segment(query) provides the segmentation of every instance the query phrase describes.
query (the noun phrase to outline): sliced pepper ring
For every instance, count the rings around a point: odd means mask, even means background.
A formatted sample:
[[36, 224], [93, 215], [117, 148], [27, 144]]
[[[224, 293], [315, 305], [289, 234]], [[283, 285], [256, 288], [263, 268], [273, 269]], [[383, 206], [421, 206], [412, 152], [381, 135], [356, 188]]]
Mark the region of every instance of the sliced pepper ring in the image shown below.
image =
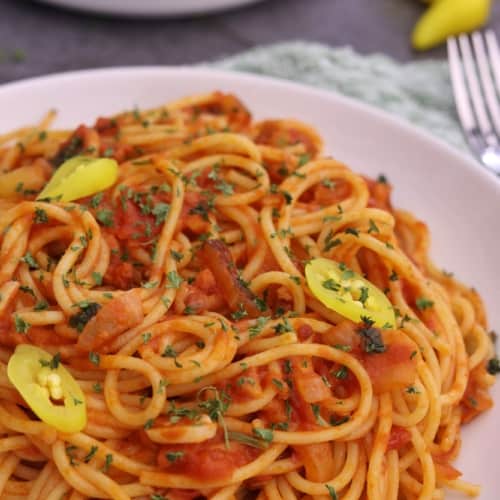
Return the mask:
[[305, 272], [307, 283], [313, 295], [326, 306], [346, 318], [358, 323], [369, 319], [375, 326], [385, 328], [394, 328], [396, 324], [394, 310], [389, 300], [383, 292], [370, 282], [341, 263], [325, 258], [316, 258], [306, 263]]
[[106, 189], [113, 185], [116, 181], [118, 177], [118, 164], [114, 159], [108, 158], [94, 158], [82, 156], [78, 156], [66, 160], [56, 171], [37, 198], [38, 200], [49, 199], [66, 202], [93, 195]]
[[[35, 414], [44, 422], [62, 432], [69, 433], [75, 433], [80, 431], [87, 425], [87, 413], [84, 393], [77, 382], [69, 372], [60, 362], [54, 363], [54, 359], [51, 354], [35, 346], [24, 344], [18, 346], [8, 362], [7, 373], [9, 379]], [[56, 403], [51, 399], [49, 388], [39, 383], [42, 378], [46, 379], [50, 375], [56, 383], [55, 387], [48, 386], [62, 396]]]

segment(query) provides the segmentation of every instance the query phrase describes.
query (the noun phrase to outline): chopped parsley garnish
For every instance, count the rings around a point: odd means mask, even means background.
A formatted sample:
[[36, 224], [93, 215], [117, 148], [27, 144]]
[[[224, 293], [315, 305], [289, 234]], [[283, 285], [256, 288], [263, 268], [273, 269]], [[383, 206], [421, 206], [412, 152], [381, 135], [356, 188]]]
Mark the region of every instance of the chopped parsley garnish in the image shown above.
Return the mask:
[[20, 291], [24, 293], [26, 293], [34, 297], [35, 295], [34, 291], [30, 287], [25, 285], [21, 285], [19, 288]]
[[376, 224], [372, 219], [369, 219], [369, 226], [368, 233], [380, 233], [379, 229]]
[[39, 267], [32, 254], [28, 251], [27, 251], [23, 257], [22, 256], [21, 261], [25, 262], [29, 267], [31, 269], [38, 269]]
[[152, 210], [152, 213], [155, 217], [155, 225], [161, 225], [165, 220], [169, 213], [170, 209], [170, 205], [166, 203], [160, 202], [155, 205]]
[[220, 191], [226, 196], [232, 195], [234, 193], [234, 189], [232, 185], [229, 183], [223, 180], [222, 180], [214, 185], [215, 189], [219, 190]]
[[361, 287], [360, 290], [361, 293], [360, 294], [359, 301], [364, 305], [369, 296], [369, 289], [366, 287]]
[[228, 430], [224, 420], [224, 414], [227, 410], [231, 402], [231, 398], [225, 391], [219, 391], [215, 386], [206, 386], [198, 392], [197, 399], [200, 400], [201, 395], [210, 391], [214, 394], [213, 398], [209, 398], [198, 403], [198, 407], [206, 413], [211, 419], [211, 420], [220, 424], [223, 430], [226, 447], [227, 449], [229, 446], [229, 439]]
[[95, 271], [93, 272], [92, 273], [92, 278], [97, 286], [98, 286], [102, 285], [103, 279], [103, 277], [101, 273]]
[[197, 205], [190, 209], [189, 214], [194, 215], [199, 215], [203, 220], [207, 221], [209, 220], [208, 216], [209, 210], [209, 208], [207, 204], [203, 202], [201, 202], [197, 204]]
[[321, 415], [321, 409], [319, 404], [311, 404], [311, 409], [314, 415], [316, 420], [319, 425], [326, 426], [328, 425]]
[[326, 252], [337, 246], [341, 244], [342, 242], [340, 238], [334, 238], [334, 234], [331, 230], [326, 237], [325, 240], [324, 251]]
[[348, 370], [347, 367], [343, 366], [341, 366], [338, 370], [334, 372], [334, 375], [336, 379], [342, 380], [346, 378], [348, 374]]
[[433, 301], [424, 297], [420, 297], [416, 299], [415, 303], [417, 308], [422, 311], [432, 307], [435, 303]]
[[23, 319], [18, 315], [16, 314], [14, 317], [14, 323], [16, 332], [23, 334], [27, 333], [31, 325]]
[[386, 351], [386, 347], [384, 343], [381, 335], [380, 330], [372, 326], [372, 324], [364, 324], [366, 325], [356, 330], [361, 337], [361, 342], [363, 350], [367, 353], [382, 353]]
[[183, 282], [183, 278], [175, 271], [171, 271], [167, 273], [167, 277], [168, 283], [165, 288], [172, 288], [176, 289], [180, 287], [181, 283]]
[[490, 359], [487, 364], [487, 371], [492, 375], [496, 375], [500, 373], [500, 362], [498, 358], [499, 357], [495, 357], [491, 359]]
[[172, 258], [178, 262], [179, 262], [183, 259], [184, 255], [183, 254], [172, 249], [171, 251], [170, 249], [170, 253], [172, 257]]
[[271, 429], [257, 428], [253, 428], [253, 433], [260, 439], [268, 443], [272, 442], [274, 438], [274, 434], [272, 430]]
[[310, 161], [310, 155], [306, 153], [299, 156], [298, 161], [298, 167], [300, 167], [306, 164]]
[[243, 433], [233, 431], [229, 431], [228, 434], [229, 440], [239, 442], [246, 445], [254, 448], [261, 449], [268, 447], [268, 443], [266, 442], [251, 436], [249, 436]]
[[338, 497], [335, 488], [328, 484], [324, 484], [327, 489], [330, 496], [331, 500], [338, 500]]
[[341, 425], [349, 420], [350, 417], [347, 415], [343, 417], [337, 419], [336, 417], [332, 415], [330, 418], [330, 425], [333, 426], [337, 426]]
[[340, 289], [340, 284], [333, 279], [331, 278], [329, 278], [322, 283], [323, 288], [333, 291], [339, 291]]
[[101, 202], [105, 193], [101, 192], [93, 196], [90, 201], [90, 206], [93, 208], [97, 208]]
[[141, 284], [142, 287], [146, 289], [150, 289], [155, 288], [158, 284], [158, 282], [156, 281], [152, 282], [146, 282]]
[[107, 454], [105, 457], [105, 461], [104, 465], [102, 469], [102, 472], [107, 473], [109, 470], [113, 461], [113, 455], [111, 454]]
[[36, 209], [35, 207], [35, 212], [33, 218], [33, 222], [36, 224], [43, 224], [48, 222], [48, 216], [45, 210], [37, 207]]
[[94, 352], [89, 352], [89, 356], [88, 354], [89, 359], [95, 366], [99, 366], [100, 362], [100, 356], [98, 353]]
[[250, 336], [248, 337], [253, 338], [259, 334], [263, 329], [265, 325], [269, 319], [269, 317], [263, 316], [256, 318], [255, 324], [249, 327], [248, 331]]
[[51, 368], [49, 369], [54, 370], [58, 368], [61, 360], [61, 354], [58, 352], [52, 357], [50, 361], [48, 361], [44, 359], [40, 359], [39, 361], [41, 366]]
[[281, 334], [294, 331], [292, 326], [288, 320], [287, 318], [283, 318], [283, 321], [274, 326], [273, 328], [276, 334], [280, 335]]
[[96, 446], [92, 446], [88, 454], [84, 457], [83, 461], [86, 463], [87, 463], [94, 457], [98, 450], [98, 447]]
[[114, 224], [113, 211], [110, 209], [101, 209], [96, 212], [96, 217], [98, 221], [102, 223], [105, 227], [112, 227]]
[[167, 452], [166, 455], [167, 460], [172, 463], [177, 461], [183, 457], [184, 455], [184, 451], [174, 451], [172, 452]]
[[69, 325], [76, 330], [81, 333], [90, 319], [96, 315], [98, 311], [101, 307], [101, 305], [97, 303], [84, 301], [78, 304], [81, 310], [77, 313], [69, 317]]
[[41, 300], [35, 304], [34, 309], [36, 311], [40, 311], [48, 309], [49, 305], [47, 301], [45, 300]]
[[151, 429], [154, 423], [154, 419], [148, 419], [144, 425], [143, 428], [146, 430]]

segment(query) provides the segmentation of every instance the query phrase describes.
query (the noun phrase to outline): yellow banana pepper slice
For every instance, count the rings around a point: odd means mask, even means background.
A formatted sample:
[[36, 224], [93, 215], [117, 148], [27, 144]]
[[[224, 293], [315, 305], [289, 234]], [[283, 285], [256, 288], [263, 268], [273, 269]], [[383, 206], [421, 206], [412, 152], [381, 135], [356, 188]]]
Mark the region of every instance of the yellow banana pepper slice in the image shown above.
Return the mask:
[[418, 50], [426, 50], [438, 45], [443, 42], [450, 36], [473, 31], [481, 27], [488, 19], [491, 9], [492, 0], [434, 0], [416, 25], [412, 35], [412, 43], [414, 48]]
[[85, 397], [79, 385], [69, 372], [60, 362], [57, 355], [53, 356], [38, 347], [26, 344], [22, 344], [17, 346], [9, 361], [7, 368], [7, 374], [9, 379], [35, 414], [44, 422], [62, 432], [71, 433], [79, 432], [87, 425], [87, 415]]
[[106, 189], [114, 184], [118, 177], [118, 164], [114, 159], [106, 158], [94, 158], [82, 156], [78, 156], [66, 160], [57, 170], [37, 198], [39, 200], [46, 199], [67, 202], [95, 194]]
[[370, 282], [341, 263], [325, 258], [316, 258], [308, 262], [305, 267], [306, 281], [313, 295], [329, 308], [341, 315], [355, 322], [362, 322], [368, 319], [376, 326], [386, 328], [394, 328], [396, 323], [394, 310], [389, 300], [383, 292]]

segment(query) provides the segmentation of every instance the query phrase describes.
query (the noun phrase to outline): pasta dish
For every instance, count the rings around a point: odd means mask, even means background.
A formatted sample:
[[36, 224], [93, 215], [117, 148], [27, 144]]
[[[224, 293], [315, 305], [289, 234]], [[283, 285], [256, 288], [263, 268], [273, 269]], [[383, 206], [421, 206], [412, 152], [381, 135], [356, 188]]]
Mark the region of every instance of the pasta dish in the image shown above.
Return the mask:
[[479, 295], [430, 261], [427, 225], [391, 204], [391, 184], [383, 175], [374, 180], [360, 175], [322, 152], [322, 139], [312, 127], [293, 119], [255, 121], [240, 100], [231, 94], [213, 93], [184, 98], [150, 110], [135, 109], [67, 131], [50, 128], [56, 113], [50, 111], [40, 123], [0, 135], [0, 495], [1, 499], [82, 500], [87, 498], [192, 500], [200, 497], [215, 500], [356, 500], [441, 499], [450, 488], [475, 497], [481, 488], [462, 479], [453, 462], [460, 452], [462, 426], [493, 406], [488, 391], [500, 369]]

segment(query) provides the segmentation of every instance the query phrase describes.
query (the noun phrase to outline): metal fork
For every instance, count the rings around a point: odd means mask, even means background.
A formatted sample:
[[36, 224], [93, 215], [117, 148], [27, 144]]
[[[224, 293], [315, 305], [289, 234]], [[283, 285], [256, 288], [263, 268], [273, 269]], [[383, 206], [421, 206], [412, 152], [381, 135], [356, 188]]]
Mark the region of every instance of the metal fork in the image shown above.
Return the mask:
[[500, 108], [498, 96], [500, 92], [500, 50], [495, 33], [491, 30], [483, 32], [475, 32], [471, 35], [461, 35], [457, 38], [449, 38], [447, 43], [450, 72], [458, 115], [467, 141], [471, 149], [484, 166], [496, 174], [500, 176]]

